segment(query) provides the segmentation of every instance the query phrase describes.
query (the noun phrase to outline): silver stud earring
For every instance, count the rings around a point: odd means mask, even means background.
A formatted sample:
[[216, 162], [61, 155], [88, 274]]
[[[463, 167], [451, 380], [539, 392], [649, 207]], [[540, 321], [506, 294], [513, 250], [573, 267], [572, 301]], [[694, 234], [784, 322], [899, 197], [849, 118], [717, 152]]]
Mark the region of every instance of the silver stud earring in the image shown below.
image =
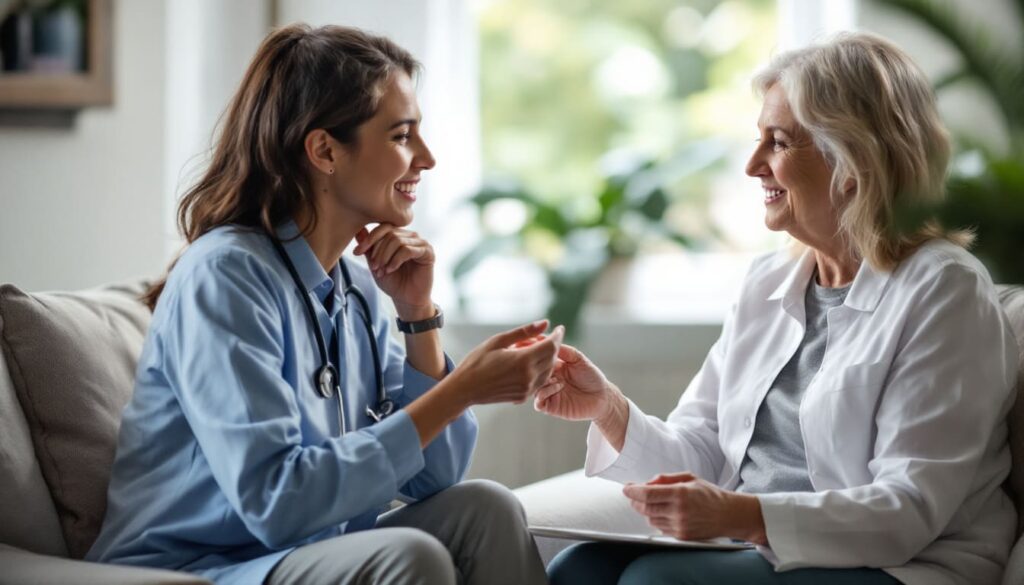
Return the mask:
[[333, 167], [329, 169], [328, 173], [332, 175], [333, 175], [335, 171]]

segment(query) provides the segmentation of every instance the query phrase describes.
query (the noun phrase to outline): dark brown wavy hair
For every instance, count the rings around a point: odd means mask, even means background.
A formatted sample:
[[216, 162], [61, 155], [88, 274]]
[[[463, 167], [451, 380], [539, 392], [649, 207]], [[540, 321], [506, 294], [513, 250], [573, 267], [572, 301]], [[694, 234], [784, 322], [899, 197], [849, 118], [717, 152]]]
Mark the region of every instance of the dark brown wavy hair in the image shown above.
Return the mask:
[[[218, 226], [230, 224], [272, 232], [273, 226], [307, 209], [312, 220], [301, 230], [306, 234], [315, 227], [317, 218], [310, 188], [304, 150], [304, 139], [311, 130], [324, 129], [342, 144], [355, 145], [357, 128], [377, 112], [384, 83], [396, 69], [414, 77], [421, 67], [411, 54], [386, 38], [351, 28], [330, 25], [314, 29], [302, 23], [276, 29], [262, 42], [220, 122], [208, 168], [178, 204], [177, 223], [187, 245]], [[153, 311], [166, 283], [166, 275], [142, 295], [143, 302]]]

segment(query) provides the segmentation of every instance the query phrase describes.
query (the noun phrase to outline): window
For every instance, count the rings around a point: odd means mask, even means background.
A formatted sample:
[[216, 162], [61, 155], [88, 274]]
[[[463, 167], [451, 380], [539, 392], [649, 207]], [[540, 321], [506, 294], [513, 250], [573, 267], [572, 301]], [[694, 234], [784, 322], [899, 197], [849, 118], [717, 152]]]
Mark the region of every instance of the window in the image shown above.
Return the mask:
[[[750, 77], [779, 43], [779, 9], [773, 0], [653, 0], [634, 4], [608, 0], [487, 0], [475, 4], [480, 28], [481, 93], [480, 98], [484, 175], [490, 179], [513, 180], [537, 198], [584, 218], [594, 213], [602, 178], [630, 160], [672, 161], [689, 156], [696, 170], [682, 173], [665, 184], [669, 205], [663, 221], [695, 242], [700, 255], [685, 257], [677, 245], [655, 239], [645, 240], [623, 286], [628, 315], [641, 319], [716, 320], [733, 296], [720, 294], [728, 286], [736, 287], [752, 254], [778, 246], [782, 238], [763, 229], [760, 186], [742, 172], [753, 146], [760, 103], [750, 88]], [[499, 307], [520, 306], [517, 316], [536, 316], [546, 304], [544, 278], [530, 262], [496, 259], [486, 262], [464, 280], [463, 293], [485, 318]], [[484, 210], [484, 229], [499, 233], [517, 230], [527, 216], [515, 203]], [[526, 242], [530, 256], [543, 262], [546, 255], [558, 254], [559, 242], [539, 234]]]

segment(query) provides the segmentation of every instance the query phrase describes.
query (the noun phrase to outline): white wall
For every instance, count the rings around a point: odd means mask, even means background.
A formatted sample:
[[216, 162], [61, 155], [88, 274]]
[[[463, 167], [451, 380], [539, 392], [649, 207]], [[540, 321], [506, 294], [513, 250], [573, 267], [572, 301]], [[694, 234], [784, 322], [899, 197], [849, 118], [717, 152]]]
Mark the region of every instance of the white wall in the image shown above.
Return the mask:
[[0, 127], [0, 282], [12, 282], [28, 290], [78, 288], [160, 271], [165, 263], [161, 239], [164, 168], [164, 89], [163, 62], [165, 51], [164, 4], [162, 0], [122, 0], [114, 2], [114, 34], [115, 106], [83, 110], [72, 129], [19, 129]]
[[177, 197], [201, 165], [215, 125], [258, 44], [269, 30], [270, 12], [268, 0], [115, 0], [113, 34], [115, 93], [113, 107], [82, 110], [71, 129], [0, 127], [0, 282], [10, 282], [29, 290], [82, 288], [124, 279], [162, 274], [168, 259], [180, 246], [173, 220]]

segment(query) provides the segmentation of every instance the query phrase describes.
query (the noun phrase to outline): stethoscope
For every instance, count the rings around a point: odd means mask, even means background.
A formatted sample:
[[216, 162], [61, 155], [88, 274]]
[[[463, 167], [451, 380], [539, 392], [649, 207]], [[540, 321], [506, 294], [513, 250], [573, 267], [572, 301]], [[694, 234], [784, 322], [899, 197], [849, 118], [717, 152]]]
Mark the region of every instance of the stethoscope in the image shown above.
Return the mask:
[[[339, 424], [342, 435], [346, 432], [344, 409], [339, 373], [329, 358], [328, 348], [318, 322], [312, 301], [303, 286], [297, 271], [279, 240], [271, 236], [272, 241], [278, 254], [287, 267], [304, 303], [317, 343], [322, 364], [316, 371], [313, 378], [314, 389], [321, 398], [328, 399], [337, 396], [339, 411]], [[368, 302], [359, 288], [352, 283], [349, 272], [343, 260], [339, 258], [339, 266], [343, 283], [343, 299], [352, 294], [360, 306], [362, 321], [365, 329], [373, 360], [377, 395], [377, 409], [366, 406], [365, 413], [376, 424], [394, 412], [395, 404], [386, 394], [383, 382], [383, 375]], [[332, 339], [331, 349], [337, 356], [337, 330]]]

